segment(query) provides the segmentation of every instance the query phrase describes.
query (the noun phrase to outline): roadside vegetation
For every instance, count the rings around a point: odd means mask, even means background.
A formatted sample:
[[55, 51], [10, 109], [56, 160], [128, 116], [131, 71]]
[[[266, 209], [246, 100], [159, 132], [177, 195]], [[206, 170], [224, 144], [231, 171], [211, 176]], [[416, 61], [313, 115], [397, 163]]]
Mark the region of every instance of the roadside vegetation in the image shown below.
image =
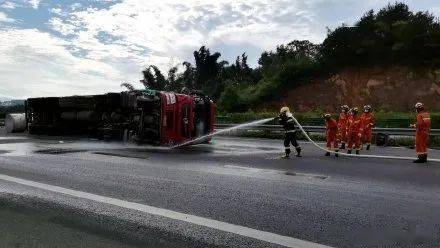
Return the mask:
[[221, 53], [212, 51], [204, 46], [194, 52], [194, 62], [187, 62], [171, 67], [168, 72], [163, 72], [155, 65], [148, 66], [143, 72], [143, 84], [150, 89], [179, 91], [183, 88], [202, 90], [216, 101], [221, 112], [245, 112], [249, 110], [257, 110], [266, 102], [277, 101], [287, 91], [308, 83], [313, 79], [322, 76], [328, 76], [349, 66], [369, 67], [374, 66], [402, 65], [412, 67], [420, 67], [436, 69], [440, 68], [440, 22], [429, 12], [411, 12], [405, 3], [395, 3], [388, 5], [376, 12], [371, 10], [366, 13], [353, 25], [342, 25], [333, 30], [328, 29], [327, 36], [321, 44], [315, 44], [307, 40], [294, 40], [286, 44], [277, 45], [275, 50], [263, 52], [258, 60], [258, 65], [255, 69], [250, 67], [245, 53], [239, 55], [233, 63], [221, 59]]

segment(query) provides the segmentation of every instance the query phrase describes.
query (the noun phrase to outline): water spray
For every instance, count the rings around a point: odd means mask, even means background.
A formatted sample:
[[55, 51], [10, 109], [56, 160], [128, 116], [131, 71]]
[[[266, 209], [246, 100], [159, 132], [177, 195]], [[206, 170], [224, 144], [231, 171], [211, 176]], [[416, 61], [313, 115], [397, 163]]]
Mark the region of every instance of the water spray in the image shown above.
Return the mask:
[[211, 137], [221, 134], [229, 132], [234, 130], [239, 129], [245, 128], [251, 126], [260, 125], [270, 121], [274, 119], [275, 118], [266, 118], [268, 119], [264, 119], [251, 122], [242, 124], [225, 129], [219, 130], [214, 132], [197, 138], [171, 147], [173, 150], [173, 148], [177, 148], [188, 145], [197, 143], [202, 142]]

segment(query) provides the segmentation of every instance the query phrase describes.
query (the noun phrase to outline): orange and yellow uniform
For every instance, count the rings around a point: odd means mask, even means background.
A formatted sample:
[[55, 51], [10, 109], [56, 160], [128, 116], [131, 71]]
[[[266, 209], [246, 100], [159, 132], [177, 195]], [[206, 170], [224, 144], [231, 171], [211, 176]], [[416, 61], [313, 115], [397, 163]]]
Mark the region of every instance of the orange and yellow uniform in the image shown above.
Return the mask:
[[349, 115], [347, 113], [343, 112], [342, 111], [339, 115], [338, 124], [337, 126], [338, 130], [337, 137], [339, 142], [346, 143], [347, 141], [347, 131]]
[[338, 150], [338, 140], [337, 136], [338, 132], [338, 123], [335, 119], [331, 118], [325, 121], [326, 129], [326, 135], [327, 145], [327, 149], [332, 150]]
[[419, 155], [427, 155], [429, 134], [431, 125], [430, 116], [429, 112], [425, 111], [423, 111], [417, 114], [416, 132], [415, 135], [415, 141], [416, 153]]
[[348, 120], [348, 130], [347, 134], [348, 144], [348, 150], [352, 149], [354, 144], [356, 150], [360, 150], [361, 146], [361, 135], [362, 137], [361, 130], [361, 119], [356, 115], [350, 115], [349, 119]]
[[367, 144], [367, 145], [371, 144], [372, 136], [372, 129], [374, 125], [375, 121], [375, 119], [372, 113], [368, 112], [364, 112], [360, 117], [361, 121], [361, 126], [362, 142], [363, 144]]

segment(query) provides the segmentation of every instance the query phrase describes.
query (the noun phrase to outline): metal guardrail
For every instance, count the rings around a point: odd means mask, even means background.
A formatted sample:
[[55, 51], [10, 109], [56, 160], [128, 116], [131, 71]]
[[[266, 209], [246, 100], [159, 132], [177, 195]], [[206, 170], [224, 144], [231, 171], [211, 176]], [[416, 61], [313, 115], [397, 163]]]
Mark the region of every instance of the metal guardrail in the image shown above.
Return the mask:
[[[380, 118], [376, 118], [376, 125], [381, 127], [398, 128], [405, 128], [409, 126], [409, 124], [416, 122], [413, 118], [407, 117], [391, 117], [386, 119]], [[258, 119], [258, 116], [252, 115], [248, 116], [245, 114], [240, 115], [239, 113], [237, 117], [227, 116], [216, 116], [216, 123], [220, 123], [225, 124], [237, 122], [245, 122], [252, 121]], [[321, 117], [308, 117], [302, 116], [301, 119], [298, 115], [296, 118], [305, 125], [314, 126], [324, 126], [324, 119]], [[431, 117], [432, 121], [437, 120], [435, 113]], [[271, 124], [276, 125], [278, 122], [270, 122], [266, 124]], [[269, 117], [271, 116], [266, 115], [262, 115], [261, 118]], [[273, 113], [273, 117], [277, 115], [276, 113]], [[238, 118], [241, 121], [237, 121]]]
[[[383, 133], [391, 135], [400, 136], [410, 136], [414, 135], [415, 130], [412, 128], [373, 128], [373, 133]], [[240, 130], [250, 130], [283, 131], [282, 127], [279, 125], [258, 125], [254, 126], [248, 126]], [[303, 126], [306, 132], [317, 133], [325, 133], [325, 126]], [[238, 125], [240, 124], [216, 124], [215, 127], [217, 129], [225, 129]], [[440, 136], [440, 129], [431, 129], [430, 134], [432, 136]]]

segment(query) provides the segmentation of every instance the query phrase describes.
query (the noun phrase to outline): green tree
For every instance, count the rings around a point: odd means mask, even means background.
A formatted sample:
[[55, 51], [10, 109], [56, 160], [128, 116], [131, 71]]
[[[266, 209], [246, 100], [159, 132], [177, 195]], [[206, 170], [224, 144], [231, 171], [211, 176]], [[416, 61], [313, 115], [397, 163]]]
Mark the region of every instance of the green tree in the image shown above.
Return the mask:
[[196, 89], [195, 80], [195, 69], [191, 63], [189, 62], [183, 62], [184, 70], [182, 74], [179, 77], [180, 84], [188, 88], [189, 89]]
[[145, 87], [145, 88], [149, 89], [158, 90], [165, 90], [167, 84], [167, 80], [158, 67], [154, 65], [151, 65], [142, 71], [143, 77], [141, 81]]
[[178, 67], [176, 66], [172, 66], [168, 71], [167, 80], [165, 90], [179, 92], [184, 86], [182, 82], [178, 80], [179, 75], [178, 74]]
[[195, 88], [203, 90], [207, 94], [211, 96], [215, 99], [218, 99], [224, 86], [220, 79], [221, 79], [221, 72], [224, 66], [229, 63], [225, 61], [218, 61], [221, 56], [222, 55], [218, 52], [211, 54], [210, 50], [203, 45], [198, 51], [194, 51], [195, 67]]
[[230, 112], [242, 112], [247, 110], [247, 105], [242, 98], [242, 97], [239, 92], [238, 86], [229, 84], [231, 85], [226, 86], [219, 99], [219, 106], [221, 111]]

